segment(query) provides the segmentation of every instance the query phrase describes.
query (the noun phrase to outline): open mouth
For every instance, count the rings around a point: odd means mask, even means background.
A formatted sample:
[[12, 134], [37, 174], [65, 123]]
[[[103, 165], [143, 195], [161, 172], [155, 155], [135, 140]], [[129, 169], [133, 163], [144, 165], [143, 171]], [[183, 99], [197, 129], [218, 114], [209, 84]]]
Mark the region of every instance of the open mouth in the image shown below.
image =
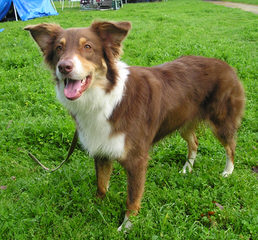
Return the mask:
[[68, 78], [67, 77], [64, 81], [65, 86], [64, 91], [64, 95], [65, 95], [67, 99], [72, 100], [78, 99], [82, 94], [85, 90], [87, 90], [91, 82], [91, 75], [89, 75], [84, 78], [85, 79], [80, 80], [76, 80]]

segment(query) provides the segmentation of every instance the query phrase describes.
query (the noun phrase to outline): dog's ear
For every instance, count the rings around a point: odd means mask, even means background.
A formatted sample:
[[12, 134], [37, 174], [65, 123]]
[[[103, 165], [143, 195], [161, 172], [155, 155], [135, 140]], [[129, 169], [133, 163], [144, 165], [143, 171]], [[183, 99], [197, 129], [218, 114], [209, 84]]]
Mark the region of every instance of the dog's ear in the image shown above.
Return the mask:
[[124, 40], [128, 33], [131, 28], [131, 23], [129, 22], [115, 22], [101, 21], [97, 21], [92, 23], [91, 27], [99, 36], [104, 42], [106, 46], [111, 48], [114, 56], [115, 56], [115, 58], [119, 57], [121, 50], [121, 44], [123, 40]]
[[24, 30], [30, 31], [31, 34], [34, 39], [40, 48], [43, 53], [45, 54], [49, 46], [54, 42], [56, 38], [63, 30], [59, 25], [55, 24], [43, 23], [44, 24], [30, 25], [25, 27]]

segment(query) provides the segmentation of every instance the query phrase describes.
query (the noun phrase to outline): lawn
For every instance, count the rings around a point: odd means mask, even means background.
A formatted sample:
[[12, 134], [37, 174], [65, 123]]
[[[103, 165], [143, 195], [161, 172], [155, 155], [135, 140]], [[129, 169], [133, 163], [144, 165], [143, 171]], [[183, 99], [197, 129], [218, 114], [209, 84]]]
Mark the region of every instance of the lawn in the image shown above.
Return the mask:
[[[258, 194], [257, 173], [253, 172], [252, 167], [257, 165], [258, 131], [257, 107], [258, 77], [258, 34], [257, 15], [237, 9], [228, 8], [197, 0], [177, 0], [165, 2], [129, 4], [117, 11], [80, 11], [77, 7], [65, 8], [63, 12], [58, 7], [59, 15], [22, 22], [12, 22], [0, 23], [0, 27], [5, 29], [0, 35], [0, 199], [0, 239], [6, 240], [43, 239], [176, 239], [258, 239]], [[59, 164], [65, 156], [73, 135], [74, 124], [70, 116], [56, 100], [51, 74], [43, 64], [41, 54], [33, 41], [23, 29], [26, 25], [44, 22], [55, 22], [66, 28], [74, 26], [81, 27], [89, 25], [94, 19], [127, 20], [132, 21], [133, 29], [124, 43], [124, 54], [121, 59], [131, 65], [151, 66], [175, 59], [183, 55], [199, 55], [218, 58], [226, 61], [235, 68], [245, 88], [247, 101], [245, 115], [238, 133], [238, 141], [235, 162], [235, 171], [228, 179], [221, 176], [225, 162], [225, 154], [223, 148], [207, 129], [200, 127], [197, 132], [200, 144], [196, 164], [191, 174], [183, 175], [179, 173], [186, 159], [187, 146], [177, 133], [153, 147], [147, 177], [145, 193], [140, 214], [133, 219], [134, 227], [128, 234], [118, 233], [116, 229], [123, 220], [126, 196], [126, 174], [119, 164], [115, 165], [108, 194], [103, 201], [95, 198], [96, 180], [93, 160], [83, 152], [78, 144], [70, 163], [65, 165], [55, 173], [50, 174], [45, 172], [28, 157], [24, 150], [31, 151], [48, 166], [53, 167]]]

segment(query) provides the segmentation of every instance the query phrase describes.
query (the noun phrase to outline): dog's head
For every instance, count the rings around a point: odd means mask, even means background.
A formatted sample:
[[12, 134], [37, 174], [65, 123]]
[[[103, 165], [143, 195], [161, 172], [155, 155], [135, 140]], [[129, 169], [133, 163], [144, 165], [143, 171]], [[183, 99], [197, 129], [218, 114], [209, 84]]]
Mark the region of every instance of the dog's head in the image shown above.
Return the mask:
[[43, 53], [45, 61], [53, 71], [56, 77], [57, 85], [62, 84], [64, 87], [64, 95], [70, 100], [78, 99], [86, 90], [96, 85], [106, 89], [106, 91], [110, 90], [116, 83], [117, 74], [116, 63], [120, 56], [122, 48], [121, 44], [131, 27], [130, 22], [115, 22], [100, 21], [96, 22], [93, 22], [91, 26], [87, 28], [78, 28], [62, 29], [59, 25], [46, 23], [35, 25], [31, 25], [24, 28], [29, 31]]

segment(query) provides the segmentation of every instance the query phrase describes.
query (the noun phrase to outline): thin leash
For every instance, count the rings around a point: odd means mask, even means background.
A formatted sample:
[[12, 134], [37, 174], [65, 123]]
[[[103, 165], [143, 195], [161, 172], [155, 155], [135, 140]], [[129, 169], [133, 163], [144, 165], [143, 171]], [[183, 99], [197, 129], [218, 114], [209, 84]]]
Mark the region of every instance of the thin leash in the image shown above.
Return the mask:
[[78, 134], [76, 129], [75, 131], [72, 142], [68, 151], [67, 157], [63, 160], [59, 166], [53, 169], [50, 169], [43, 165], [32, 153], [28, 151], [28, 155], [37, 163], [45, 170], [49, 172], [53, 172], [57, 170], [66, 162], [67, 162], [74, 151], [75, 148], [78, 140]]

